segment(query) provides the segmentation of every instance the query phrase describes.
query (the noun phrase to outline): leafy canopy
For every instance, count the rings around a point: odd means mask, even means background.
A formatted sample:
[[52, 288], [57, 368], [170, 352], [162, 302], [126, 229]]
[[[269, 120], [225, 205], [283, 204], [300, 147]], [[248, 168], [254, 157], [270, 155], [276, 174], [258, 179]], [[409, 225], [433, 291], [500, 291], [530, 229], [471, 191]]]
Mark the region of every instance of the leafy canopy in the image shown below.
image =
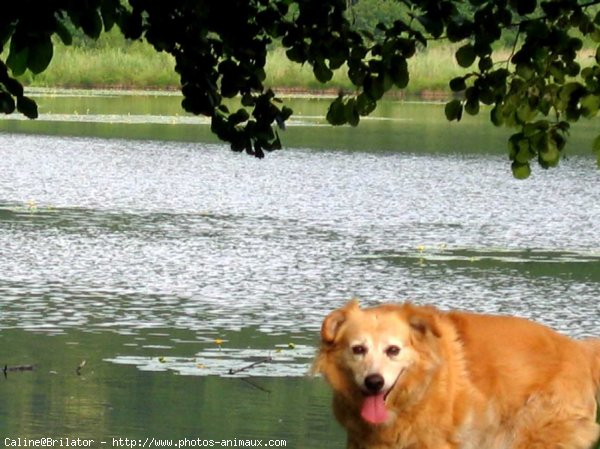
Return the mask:
[[[444, 39], [457, 43], [456, 60], [466, 73], [449, 81], [449, 88], [457, 94], [445, 107], [446, 119], [459, 121], [464, 113], [477, 115], [482, 104], [490, 106], [491, 123], [516, 129], [507, 145], [515, 178], [529, 177], [532, 161], [546, 168], [558, 165], [571, 125], [581, 117], [594, 118], [600, 107], [600, 0], [397, 0], [393, 8], [399, 18], [384, 17], [370, 30], [352, 14], [362, 0], [169, 0], [45, 0], [10, 0], [0, 6], [0, 46], [7, 58], [0, 62], [0, 111], [9, 114], [16, 110], [31, 118], [37, 117], [37, 104], [24, 95], [23, 87], [15, 78], [28, 70], [36, 74], [45, 70], [53, 57], [53, 35], [67, 45], [72, 43], [72, 29], [80, 30], [93, 39], [116, 25], [128, 39], [145, 39], [158, 51], [165, 51], [174, 56], [183, 94], [182, 106], [186, 111], [211, 117], [211, 130], [233, 148], [262, 158], [266, 151], [282, 148], [278, 132], [292, 113], [264, 84], [267, 49], [274, 42], [281, 42], [290, 61], [310, 65], [317, 80], [326, 83], [337, 69], [344, 69], [356, 90], [340, 94], [331, 104], [326, 119], [333, 125], [358, 125], [360, 118], [370, 114], [388, 89], [406, 87], [410, 80], [407, 61], [434, 40]], [[495, 60], [494, 43], [512, 41], [512, 52], [507, 60]], [[242, 107], [231, 111], [222, 100], [239, 95]], [[600, 166], [600, 134], [592, 144]]]

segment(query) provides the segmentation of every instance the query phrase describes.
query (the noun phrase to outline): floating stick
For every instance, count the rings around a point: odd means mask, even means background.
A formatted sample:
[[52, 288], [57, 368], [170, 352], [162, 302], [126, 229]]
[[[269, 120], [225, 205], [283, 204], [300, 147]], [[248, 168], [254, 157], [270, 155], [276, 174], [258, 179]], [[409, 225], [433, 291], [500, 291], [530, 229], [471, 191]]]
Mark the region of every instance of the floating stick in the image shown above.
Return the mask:
[[233, 375], [254, 367], [261, 364], [270, 362], [272, 361], [272, 357], [270, 356], [263, 359], [254, 362], [248, 365], [238, 369], [229, 369], [228, 374]]
[[2, 370], [5, 377], [7, 377], [7, 373], [9, 372], [28, 371], [33, 371], [35, 367], [35, 365], [21, 365], [9, 366], [5, 364], [3, 370]]

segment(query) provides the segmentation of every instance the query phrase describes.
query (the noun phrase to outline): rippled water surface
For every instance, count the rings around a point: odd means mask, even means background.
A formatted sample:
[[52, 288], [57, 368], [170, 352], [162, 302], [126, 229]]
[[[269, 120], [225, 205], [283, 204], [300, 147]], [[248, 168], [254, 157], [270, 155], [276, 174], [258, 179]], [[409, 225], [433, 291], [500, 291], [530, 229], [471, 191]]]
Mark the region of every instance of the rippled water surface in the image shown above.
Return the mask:
[[[173, 373], [202, 382], [184, 387], [245, 392], [273, 391], [305, 401], [307, 388], [319, 398], [319, 406], [305, 404], [301, 414], [312, 413], [305, 426], [323, 427], [315, 437], [326, 447], [327, 435], [335, 434], [322, 385], [300, 380], [281, 384], [281, 377], [304, 377], [315, 350], [319, 325], [326, 313], [356, 295], [366, 304], [406, 299], [438, 306], [528, 316], [574, 336], [598, 334], [600, 315], [598, 297], [600, 278], [600, 174], [589, 157], [573, 156], [551, 171], [536, 170], [527, 182], [513, 180], [504, 157], [461, 153], [461, 140], [443, 153], [285, 149], [259, 161], [213, 144], [1, 134], [0, 149], [0, 341], [4, 341], [3, 364], [33, 363], [44, 368], [11, 377], [17, 387], [30, 374], [43, 392], [61, 375], [87, 360], [83, 373], [102, 386], [119, 372], [127, 390], [153, 372], [181, 398], [186, 397]], [[118, 394], [106, 392], [105, 399], [89, 399], [91, 416], [109, 413], [117, 422]], [[270, 433], [276, 420], [295, 419], [286, 408], [264, 426]], [[265, 383], [257, 389], [232, 379], [249, 376]], [[50, 425], [36, 414], [45, 410], [36, 407], [31, 426]], [[62, 422], [71, 410], [68, 405], [51, 415]], [[166, 393], [139, 387], [141, 396]], [[244, 431], [243, 413], [237, 430]], [[314, 441], [302, 447], [321, 447]]]
[[521, 312], [569, 328], [594, 331], [579, 323], [596, 305], [599, 254], [600, 176], [588, 159], [572, 158], [558, 170], [538, 172], [527, 182], [513, 181], [501, 159], [481, 156], [422, 156], [400, 153], [378, 154], [287, 150], [260, 161], [213, 146], [115, 140], [75, 139], [5, 135], [0, 153], [1, 242], [2, 326], [59, 331], [70, 329], [110, 329], [120, 332], [157, 328], [178, 328], [201, 332], [237, 331], [251, 327], [264, 334], [285, 336], [317, 330], [324, 313], [355, 294], [367, 302], [406, 298], [452, 307]]

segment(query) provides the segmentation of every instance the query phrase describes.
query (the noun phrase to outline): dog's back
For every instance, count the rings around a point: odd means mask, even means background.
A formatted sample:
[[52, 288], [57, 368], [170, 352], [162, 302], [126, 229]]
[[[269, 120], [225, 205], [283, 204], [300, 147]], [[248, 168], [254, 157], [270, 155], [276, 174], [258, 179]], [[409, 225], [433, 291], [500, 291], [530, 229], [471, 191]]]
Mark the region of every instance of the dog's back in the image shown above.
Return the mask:
[[560, 404], [562, 408], [583, 409], [586, 413], [595, 413], [595, 400], [600, 370], [600, 340], [576, 341], [535, 322], [516, 317], [481, 315], [467, 313], [451, 312], [446, 315], [452, 321], [463, 344], [467, 366], [473, 382], [484, 395], [497, 403], [503, 413], [502, 419], [509, 419], [517, 414], [522, 406], [536, 401]]
[[600, 338], [589, 338], [579, 342], [587, 353], [587, 357], [591, 362], [592, 372], [592, 376], [596, 384], [597, 398], [600, 402]]
[[[488, 443], [491, 447], [527, 449], [556, 447], [578, 449], [588, 449], [600, 434], [600, 428], [595, 422], [598, 391], [600, 383], [600, 339], [578, 341], [567, 337], [537, 323], [517, 317], [484, 315], [458, 312], [450, 312], [444, 315], [452, 322], [463, 345], [466, 366], [473, 383], [485, 399], [485, 410], [479, 410], [480, 416], [489, 421], [490, 415], [497, 424], [496, 434], [491, 440], [488, 435], [482, 435], [479, 441]], [[473, 425], [477, 427], [476, 419]]]

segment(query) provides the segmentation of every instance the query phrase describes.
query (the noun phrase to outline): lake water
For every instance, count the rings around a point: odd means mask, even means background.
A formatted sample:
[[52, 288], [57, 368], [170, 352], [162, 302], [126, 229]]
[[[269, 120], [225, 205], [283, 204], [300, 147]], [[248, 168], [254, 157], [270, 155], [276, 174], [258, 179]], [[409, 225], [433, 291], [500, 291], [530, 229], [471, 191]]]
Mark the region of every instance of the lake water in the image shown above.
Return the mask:
[[598, 121], [579, 125], [569, 146], [570, 157], [554, 170], [535, 169], [530, 180], [513, 180], [506, 156], [507, 131], [490, 127], [484, 115], [457, 125], [444, 122], [443, 105], [389, 102], [357, 129], [323, 127], [324, 101], [295, 100], [292, 105], [298, 115], [282, 137], [288, 148], [259, 160], [232, 152], [214, 140], [203, 120], [181, 114], [176, 96], [40, 96], [41, 121], [32, 122], [9, 117], [0, 122], [0, 366], [35, 365], [35, 370], [8, 371], [0, 386], [0, 438], [94, 438], [96, 447], [117, 447], [120, 439], [142, 446], [146, 438], [202, 440], [245, 439], [273, 440], [295, 448], [344, 447], [344, 436], [331, 415], [328, 391], [321, 379], [306, 377], [324, 315], [355, 295], [365, 304], [408, 299], [440, 306], [531, 317], [575, 337], [600, 334], [600, 174], [588, 152]]

